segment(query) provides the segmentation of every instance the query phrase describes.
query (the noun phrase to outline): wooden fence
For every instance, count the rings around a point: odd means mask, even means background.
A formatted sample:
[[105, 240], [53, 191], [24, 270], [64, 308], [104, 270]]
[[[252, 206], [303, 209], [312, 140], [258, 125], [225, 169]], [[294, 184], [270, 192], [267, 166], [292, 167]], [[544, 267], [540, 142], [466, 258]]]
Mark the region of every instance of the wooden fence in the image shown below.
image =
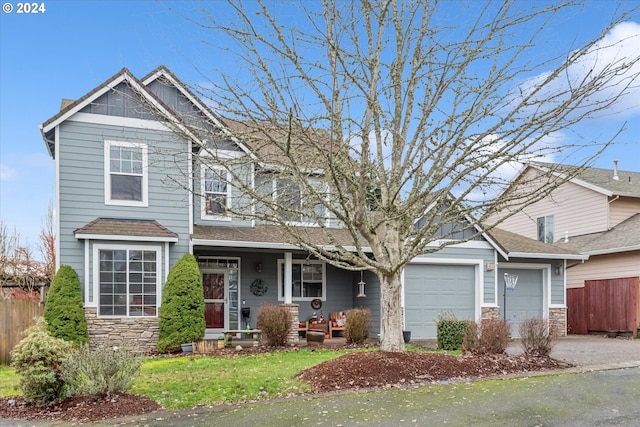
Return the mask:
[[24, 337], [23, 332], [29, 327], [35, 323], [34, 318], [42, 315], [43, 307], [38, 300], [26, 299], [0, 299], [0, 364], [10, 364], [10, 352], [20, 340]]
[[633, 278], [623, 278], [585, 281], [584, 288], [567, 289], [567, 301], [568, 311], [567, 316], [569, 333], [578, 334], [584, 334], [592, 332], [621, 332], [632, 333], [636, 338], [640, 323], [640, 280], [637, 276]]

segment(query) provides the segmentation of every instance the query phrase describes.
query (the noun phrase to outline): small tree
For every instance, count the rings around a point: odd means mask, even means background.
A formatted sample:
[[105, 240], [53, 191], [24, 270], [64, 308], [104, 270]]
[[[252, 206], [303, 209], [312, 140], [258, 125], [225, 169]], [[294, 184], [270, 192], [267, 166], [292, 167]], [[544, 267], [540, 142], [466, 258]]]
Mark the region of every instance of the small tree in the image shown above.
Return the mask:
[[266, 345], [270, 347], [278, 347], [285, 346], [292, 326], [290, 313], [288, 309], [284, 307], [276, 305], [268, 305], [259, 307], [257, 318], [257, 325], [263, 332]]
[[52, 336], [63, 339], [67, 341], [83, 344], [88, 343], [88, 334], [87, 325], [84, 313], [80, 282], [77, 274], [73, 268], [67, 265], [62, 265], [54, 277], [47, 298], [44, 313], [44, 317], [47, 322], [49, 332]]
[[181, 344], [195, 341], [203, 337], [205, 331], [204, 308], [204, 297], [201, 277], [195, 256], [186, 253], [174, 266], [169, 273], [163, 292], [162, 303], [159, 312], [159, 325], [160, 329], [157, 350], [162, 353], [175, 351], [179, 350]]

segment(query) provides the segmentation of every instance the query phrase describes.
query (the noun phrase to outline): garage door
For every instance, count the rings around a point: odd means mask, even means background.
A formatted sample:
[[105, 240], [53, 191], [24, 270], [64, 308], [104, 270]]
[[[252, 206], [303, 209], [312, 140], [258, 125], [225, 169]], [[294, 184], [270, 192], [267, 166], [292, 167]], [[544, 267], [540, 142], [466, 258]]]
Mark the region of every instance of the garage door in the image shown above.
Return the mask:
[[436, 338], [437, 334], [435, 321], [440, 314], [453, 313], [459, 319], [475, 320], [475, 265], [455, 265], [416, 264], [405, 267], [405, 327], [412, 332], [412, 339], [431, 339]]
[[[531, 318], [539, 318], [543, 317], [543, 270], [513, 269], [499, 269], [500, 284], [499, 293], [500, 317], [504, 319], [504, 306], [506, 306], [506, 320], [510, 324], [512, 337], [520, 337], [519, 328], [522, 321]], [[506, 303], [504, 300], [504, 273], [519, 276], [515, 289], [506, 291]]]

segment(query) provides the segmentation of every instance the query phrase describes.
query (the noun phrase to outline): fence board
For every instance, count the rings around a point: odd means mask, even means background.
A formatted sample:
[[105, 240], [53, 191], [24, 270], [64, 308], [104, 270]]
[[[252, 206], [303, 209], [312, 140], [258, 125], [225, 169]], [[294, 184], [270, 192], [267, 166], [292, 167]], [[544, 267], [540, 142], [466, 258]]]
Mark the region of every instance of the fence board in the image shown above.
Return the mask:
[[38, 301], [27, 299], [2, 299], [0, 302], [0, 363], [5, 364], [10, 364], [10, 352], [20, 341], [24, 337], [22, 332], [35, 323], [34, 318], [42, 315], [43, 308]]
[[639, 296], [640, 290], [640, 281], [638, 277], [632, 278], [622, 278], [585, 281], [585, 304], [587, 324], [587, 330], [596, 332], [617, 331], [632, 332], [636, 338], [640, 317], [640, 300]]
[[567, 331], [571, 334], [587, 334], [587, 311], [585, 303], [585, 287], [581, 288], [573, 288], [567, 289]]

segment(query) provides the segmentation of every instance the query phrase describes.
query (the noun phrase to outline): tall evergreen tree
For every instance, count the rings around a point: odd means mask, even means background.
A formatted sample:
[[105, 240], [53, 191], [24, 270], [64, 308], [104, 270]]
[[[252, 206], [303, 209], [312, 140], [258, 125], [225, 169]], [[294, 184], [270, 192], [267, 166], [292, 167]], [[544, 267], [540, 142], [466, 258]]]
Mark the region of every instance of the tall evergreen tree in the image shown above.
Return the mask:
[[204, 306], [204, 298], [201, 275], [195, 257], [190, 254], [185, 254], [174, 266], [169, 273], [163, 292], [162, 303], [159, 312], [159, 325], [160, 329], [157, 350], [162, 353], [175, 351], [179, 350], [182, 343], [188, 343], [203, 338], [205, 331]]
[[81, 344], [88, 343], [88, 334], [87, 325], [84, 313], [83, 303], [79, 278], [77, 274], [73, 268], [67, 265], [62, 265], [52, 280], [51, 287], [48, 293], [44, 313], [44, 317], [47, 323], [49, 332], [54, 337]]

